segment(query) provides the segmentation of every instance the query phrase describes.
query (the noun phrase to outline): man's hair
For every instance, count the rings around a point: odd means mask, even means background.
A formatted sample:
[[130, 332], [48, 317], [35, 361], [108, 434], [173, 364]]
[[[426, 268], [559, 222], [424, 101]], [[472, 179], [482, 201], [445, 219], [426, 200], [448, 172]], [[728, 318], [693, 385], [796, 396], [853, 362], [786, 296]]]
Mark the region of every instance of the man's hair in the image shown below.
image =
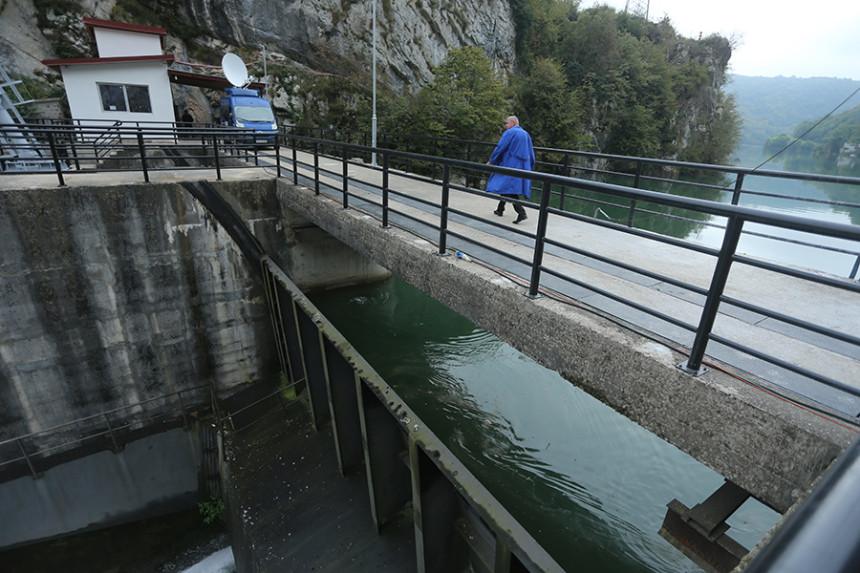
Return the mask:
[[513, 115], [506, 117], [506, 121], [510, 121], [515, 125], [519, 125], [519, 122], [517, 117]]

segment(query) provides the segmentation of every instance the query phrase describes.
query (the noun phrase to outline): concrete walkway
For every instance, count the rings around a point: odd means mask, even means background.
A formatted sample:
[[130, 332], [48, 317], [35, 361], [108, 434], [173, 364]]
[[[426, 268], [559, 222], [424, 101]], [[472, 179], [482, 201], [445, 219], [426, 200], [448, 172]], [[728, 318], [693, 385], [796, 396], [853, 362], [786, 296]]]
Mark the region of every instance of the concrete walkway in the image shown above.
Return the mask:
[[[860, 347], [811, 333], [759, 314], [723, 304], [713, 334], [860, 389]], [[736, 263], [733, 267], [724, 295], [860, 338], [860, 293], [825, 286]], [[712, 256], [553, 215], [548, 220], [547, 238], [607, 258], [707, 290], [717, 261]], [[509, 204], [504, 218], [493, 215], [498, 197], [451, 190], [450, 207], [466, 215], [449, 214], [448, 230], [469, 240], [448, 236], [446, 247], [523, 278], [524, 290], [531, 272], [527, 266], [498, 254], [491, 249], [531, 262], [538, 212], [528, 209], [529, 219], [514, 226], [515, 213]], [[695, 327], [700, 321], [704, 297], [671, 284], [557, 248], [546, 251], [543, 266], [587, 285], [638, 304]], [[716, 360], [854, 419], [860, 414], [860, 399], [712, 341], [708, 346], [706, 360]], [[393, 172], [389, 181], [391, 209], [404, 215], [390, 214], [390, 223], [410, 229], [434, 242], [438, 241], [439, 209], [419, 202], [441, 203], [441, 186]], [[540, 283], [582, 304], [588, 305], [689, 349], [695, 334], [586, 288], [563, 281], [544, 272]], [[381, 209], [371, 203], [380, 203], [381, 171], [350, 163], [350, 206], [380, 217]], [[320, 157], [319, 169], [335, 173], [322, 178], [330, 187], [322, 192], [336, 198], [340, 198], [342, 160]], [[313, 157], [299, 152], [300, 183], [313, 189]], [[291, 169], [290, 158], [281, 167]]]

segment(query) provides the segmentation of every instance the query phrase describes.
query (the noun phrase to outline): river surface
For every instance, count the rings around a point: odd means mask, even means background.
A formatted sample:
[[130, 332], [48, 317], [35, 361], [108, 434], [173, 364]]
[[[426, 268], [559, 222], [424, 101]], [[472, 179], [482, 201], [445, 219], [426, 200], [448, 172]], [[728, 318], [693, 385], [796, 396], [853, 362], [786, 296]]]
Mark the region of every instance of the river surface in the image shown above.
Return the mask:
[[[789, 179], [752, 174], [745, 177], [739, 206], [840, 224], [860, 225], [860, 208], [850, 205], [860, 205], [860, 186]], [[781, 264], [809, 269], [842, 277], [849, 277], [858, 261], [860, 246], [857, 241], [848, 241], [753, 223], [746, 223], [738, 247], [739, 253]], [[724, 233], [725, 219], [641, 201], [634, 217], [635, 227], [717, 248], [721, 246]], [[721, 181], [711, 181], [712, 188], [644, 179], [641, 186], [649, 190], [725, 203], [731, 203], [735, 177], [727, 177]], [[586, 200], [565, 202], [565, 209], [627, 225], [629, 202], [592, 193], [582, 193], [582, 197], [607, 201], [601, 204]], [[741, 146], [735, 166], [766, 171], [786, 171], [780, 163], [767, 161], [758, 147]], [[600, 180], [623, 185], [632, 185], [631, 176], [612, 176]]]
[[[724, 482], [720, 476], [694, 459], [624, 417], [492, 335], [395, 277], [382, 283], [312, 294], [312, 301], [428, 425], [556, 559], [569, 571], [606, 573], [700, 571], [697, 567], [658, 534], [668, 503], [676, 498], [689, 507], [701, 502]], [[750, 549], [779, 519], [776, 513], [751, 499], [732, 517], [730, 535]]]

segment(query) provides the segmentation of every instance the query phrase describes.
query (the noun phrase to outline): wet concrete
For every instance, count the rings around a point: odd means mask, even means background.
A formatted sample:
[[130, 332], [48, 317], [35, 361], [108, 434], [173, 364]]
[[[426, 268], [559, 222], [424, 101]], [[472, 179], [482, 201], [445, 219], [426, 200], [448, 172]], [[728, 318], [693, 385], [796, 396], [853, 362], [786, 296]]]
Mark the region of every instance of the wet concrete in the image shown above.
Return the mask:
[[243, 428], [238, 420], [237, 429], [225, 438], [226, 467], [223, 482], [228, 511], [228, 525], [238, 572], [330, 571], [339, 572], [389, 571], [407, 573], [417, 569], [414, 545], [414, 529], [409, 514], [386, 525], [379, 534], [375, 530], [370, 511], [367, 481], [363, 469], [343, 477], [339, 473], [330, 425], [318, 430], [313, 429], [303, 400], [285, 401], [269, 400], [248, 417], [250, 425]]
[[0, 571], [6, 573], [179, 573], [212, 553], [229, 545], [229, 540], [223, 525], [218, 523], [205, 524], [197, 508], [189, 510], [118, 526], [80, 534], [0, 552]]

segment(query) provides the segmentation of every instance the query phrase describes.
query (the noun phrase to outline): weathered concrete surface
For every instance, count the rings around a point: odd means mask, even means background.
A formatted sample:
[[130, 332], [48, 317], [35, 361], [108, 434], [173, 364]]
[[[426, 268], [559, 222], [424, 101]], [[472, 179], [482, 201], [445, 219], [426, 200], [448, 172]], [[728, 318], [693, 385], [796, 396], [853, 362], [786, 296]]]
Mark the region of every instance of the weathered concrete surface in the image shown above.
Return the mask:
[[686, 357], [596, 314], [545, 298], [533, 300], [523, 296], [523, 289], [480, 266], [452, 257], [439, 257], [430, 243], [398, 229], [383, 230], [377, 221], [360, 212], [342, 209], [336, 202], [284, 181], [279, 183], [281, 202], [335, 237], [553, 370], [652, 432], [695, 457], [781, 513], [788, 509], [857, 434], [763, 393], [715, 370], [695, 379], [676, 367]]
[[0, 547], [5, 548], [62, 535], [109, 526], [194, 507], [198, 501], [199, 470], [202, 453], [196, 427], [191, 430], [176, 428], [131, 442], [120, 452], [103, 451], [53, 467], [37, 479], [25, 476], [0, 485], [0, 514], [3, 526], [0, 530]]
[[381, 280], [390, 275], [389, 271], [351, 249], [312, 223], [286, 208], [277, 199], [275, 181], [269, 179], [238, 182], [218, 182], [213, 185], [243, 220], [248, 228], [257, 238], [266, 252], [291, 278], [296, 285], [305, 292], [321, 288], [336, 288]]
[[[188, 391], [197, 386], [212, 386], [223, 396], [251, 381], [277, 378], [278, 368], [263, 289], [229, 236], [188, 193], [176, 184], [26, 189], [5, 189], [0, 195], [0, 242], [3, 246], [0, 273], [0, 440], [40, 432], [79, 419], [184, 391], [181, 402], [175, 395], [113, 416], [114, 423], [136, 417], [149, 420], [163, 414], [175, 415], [183, 407], [210, 401], [208, 389]], [[27, 440], [29, 450], [66, 441], [65, 437], [91, 434], [85, 422]], [[21, 455], [15, 443], [2, 447], [0, 460]], [[103, 432], [105, 420], [100, 415], [88, 424]]]
[[223, 484], [227, 506], [228, 524], [237, 570], [271, 573], [298, 571], [332, 572], [361, 571], [408, 573], [416, 570], [414, 526], [409, 518], [389, 522], [377, 533], [371, 517], [367, 479], [363, 471], [354, 471], [343, 477], [339, 472], [331, 426], [315, 430], [308, 416], [307, 404], [302, 401], [282, 402], [270, 400], [263, 402], [245, 417], [255, 420], [237, 421], [237, 430], [226, 435]]

